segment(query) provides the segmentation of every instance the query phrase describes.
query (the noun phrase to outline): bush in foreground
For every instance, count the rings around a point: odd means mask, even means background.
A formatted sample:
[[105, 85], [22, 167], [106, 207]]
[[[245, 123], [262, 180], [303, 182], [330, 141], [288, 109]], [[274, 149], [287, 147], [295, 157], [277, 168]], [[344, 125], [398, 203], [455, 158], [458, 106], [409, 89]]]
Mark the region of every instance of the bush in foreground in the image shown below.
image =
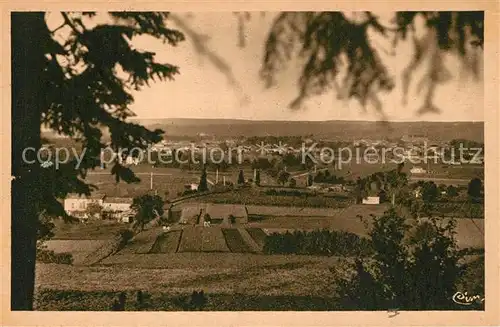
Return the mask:
[[453, 302], [453, 298], [466, 267], [459, 264], [463, 256], [457, 247], [454, 235], [455, 223], [453, 219], [443, 223], [440, 219], [432, 218], [424, 222], [417, 222], [416, 230], [422, 231], [411, 236], [408, 232], [410, 229], [403, 218], [392, 208], [382, 216], [374, 218], [373, 227], [370, 233], [370, 241], [374, 251], [372, 256], [362, 261], [357, 258], [352, 266], [353, 275], [338, 277], [337, 282], [337, 291], [342, 309], [359, 310], [386, 310], [390, 309], [409, 310], [441, 310], [464, 309]]

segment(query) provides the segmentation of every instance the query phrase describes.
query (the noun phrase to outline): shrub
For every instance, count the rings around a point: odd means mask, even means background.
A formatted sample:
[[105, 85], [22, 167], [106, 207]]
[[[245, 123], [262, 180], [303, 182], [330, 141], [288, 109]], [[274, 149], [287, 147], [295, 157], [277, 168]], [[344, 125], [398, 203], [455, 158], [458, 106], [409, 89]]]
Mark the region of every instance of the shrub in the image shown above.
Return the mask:
[[193, 291], [190, 302], [190, 308], [193, 310], [202, 310], [205, 306], [207, 302], [207, 298], [202, 289], [201, 291], [197, 292], [198, 291]]
[[451, 299], [456, 290], [463, 268], [458, 263], [462, 255], [458, 249], [454, 237], [455, 222], [451, 220], [445, 224], [433, 217], [428, 220], [414, 226], [417, 232], [408, 238], [409, 227], [403, 218], [392, 208], [382, 216], [374, 218], [373, 227], [370, 232], [370, 239], [373, 250], [373, 256], [362, 262], [358, 259], [351, 267], [354, 273], [350, 276], [343, 276], [337, 279], [336, 283], [337, 287], [336, 293], [343, 309], [368, 310], [385, 310], [389, 308], [397, 308], [401, 310], [448, 310], [456, 308]]

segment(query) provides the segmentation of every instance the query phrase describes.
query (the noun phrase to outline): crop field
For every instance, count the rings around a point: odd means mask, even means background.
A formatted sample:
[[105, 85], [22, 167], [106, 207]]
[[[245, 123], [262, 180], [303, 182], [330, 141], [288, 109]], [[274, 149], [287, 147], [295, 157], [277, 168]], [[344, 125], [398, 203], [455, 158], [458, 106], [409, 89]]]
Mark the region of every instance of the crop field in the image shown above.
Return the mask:
[[228, 252], [230, 251], [227, 245], [223, 234], [221, 228], [215, 227], [205, 227], [202, 232], [202, 249], [201, 247], [202, 252]]
[[180, 252], [200, 252], [202, 248], [202, 243], [203, 237], [202, 232], [205, 227], [197, 226], [190, 226], [183, 229], [183, 231], [178, 250]]
[[64, 240], [107, 240], [111, 238], [121, 230], [128, 228], [127, 224], [101, 220], [99, 221], [93, 221], [86, 223], [68, 223], [58, 220], [55, 223], [54, 237], [51, 239]]
[[247, 228], [246, 230], [248, 233], [253, 239], [257, 244], [258, 246], [262, 248], [264, 246], [267, 235], [261, 228]]
[[[154, 254], [159, 253], [173, 253], [202, 252], [259, 252], [255, 249], [252, 250], [254, 240], [248, 235], [241, 235], [241, 233], [246, 233], [244, 229], [240, 230], [231, 228], [223, 228], [215, 226], [210, 227], [194, 226], [187, 226], [182, 229], [167, 232], [163, 232], [158, 228], [148, 231], [144, 231], [135, 236], [117, 255], [143, 254], [148, 253]], [[250, 240], [245, 240], [245, 236]]]
[[166, 196], [169, 200], [178, 197], [178, 193], [184, 191], [184, 185], [199, 181], [199, 174], [186, 172], [179, 169], [161, 168], [153, 168], [141, 166], [133, 166], [131, 169], [136, 172], [141, 181], [137, 183], [128, 184], [122, 181], [117, 184], [114, 176], [112, 176], [109, 170], [97, 170], [88, 174], [85, 181], [98, 187], [98, 192], [103, 193], [109, 196], [134, 197], [142, 195], [150, 191], [151, 185], [151, 178], [150, 173], [153, 172], [153, 189], [157, 190], [158, 194], [162, 196]]
[[211, 194], [204, 197], [202, 201], [223, 204], [243, 204], [250, 205], [273, 206], [289, 206], [321, 208], [327, 207], [330, 208], [339, 208], [348, 206], [351, 202], [348, 200], [340, 200], [336, 198], [321, 195], [311, 196], [297, 196], [275, 195], [270, 195], [262, 194], [260, 189], [245, 188], [222, 194]]
[[[86, 178], [86, 182], [94, 185], [98, 188], [97, 192], [106, 194], [109, 196], [132, 197], [142, 195], [150, 191], [151, 185], [151, 171], [153, 174], [153, 189], [157, 191], [159, 195], [164, 196], [170, 200], [178, 197], [185, 189], [184, 185], [194, 183], [198, 183], [201, 175], [201, 171], [193, 170], [184, 170], [176, 168], [171, 168], [153, 167], [146, 165], [131, 166], [131, 168], [137, 175], [141, 182], [129, 184], [122, 182], [116, 183], [115, 178], [111, 173], [110, 169], [97, 169], [89, 173]], [[227, 182], [237, 183], [239, 171], [239, 167], [235, 167], [223, 172], [219, 171], [219, 182], [223, 181], [224, 175]], [[272, 178], [261, 173], [261, 184], [273, 184], [276, 182]], [[216, 183], [216, 172], [208, 170], [207, 175], [209, 182]], [[248, 169], [244, 170], [244, 175], [245, 179], [253, 179], [253, 171]]]
[[370, 205], [356, 204], [357, 205], [352, 205], [346, 208], [340, 212], [337, 216], [346, 218], [350, 218], [352, 219], [356, 218], [360, 215], [367, 218], [371, 215], [379, 216], [383, 215], [385, 211], [389, 209], [389, 204], [374, 205]]
[[249, 215], [264, 216], [293, 216], [316, 217], [331, 217], [335, 216], [343, 210], [339, 208], [306, 208], [291, 206], [286, 207], [280, 206], [269, 206], [247, 205], [246, 207]]
[[[137, 291], [168, 294], [172, 295], [189, 294], [194, 290], [203, 289], [212, 302], [220, 293], [232, 297], [240, 293], [246, 296], [331, 296], [334, 286], [334, 277], [330, 269], [336, 269], [339, 259], [334, 257], [318, 257], [294, 255], [278, 255], [272, 256], [252, 254], [219, 253], [215, 256], [211, 253], [178, 253], [170, 254], [119, 255], [107, 258], [103, 262], [114, 262], [110, 265], [96, 265], [89, 267], [77, 267], [68, 265], [38, 264], [36, 271], [36, 290], [38, 301], [37, 310], [50, 310], [51, 306], [59, 305], [58, 309], [72, 310], [109, 310], [113, 298], [99, 296], [89, 299], [87, 292], [112, 292], [121, 291], [130, 292], [128, 297], [133, 303]], [[64, 292], [70, 297], [61, 296], [44, 298], [42, 295], [47, 292]], [[163, 301], [162, 311], [170, 301]], [[227, 306], [223, 306], [224, 310], [232, 310]], [[75, 296], [69, 296], [74, 292]]]
[[345, 208], [305, 208], [293, 206], [284, 207], [278, 206], [267, 206], [247, 205], [246, 207], [249, 215], [260, 216], [272, 216], [277, 217], [281, 216], [302, 217], [323, 217], [321, 218], [343, 216], [341, 217], [355, 218], [359, 215], [368, 215], [372, 214], [377, 215], [381, 215], [388, 209], [388, 205], [376, 205], [372, 206], [368, 205], [352, 205]]
[[70, 253], [73, 259], [73, 264], [77, 265], [84, 264], [90, 256], [101, 248], [105, 246], [109, 241], [101, 240], [49, 240], [44, 243], [47, 250], [52, 251], [56, 253]]
[[146, 253], [150, 252], [156, 240], [163, 232], [162, 228], [156, 227], [151, 229], [143, 231], [135, 236], [132, 240], [130, 240], [126, 247], [119, 252], [126, 253]]
[[231, 251], [232, 252], [238, 253], [253, 252], [250, 250], [252, 250], [246, 243], [240, 233], [237, 229], [223, 228], [222, 231], [226, 240], [227, 245]]
[[70, 253], [86, 252], [90, 252], [96, 250], [101, 246], [107, 241], [99, 240], [58, 240], [55, 239], [51, 240], [45, 241], [44, 245], [46, 245], [47, 249], [53, 251], [57, 253], [72, 252]]
[[150, 253], [173, 253], [177, 252], [182, 234], [182, 230], [176, 230], [174, 231], [168, 232], [160, 235], [156, 240], [152, 248], [151, 249]]

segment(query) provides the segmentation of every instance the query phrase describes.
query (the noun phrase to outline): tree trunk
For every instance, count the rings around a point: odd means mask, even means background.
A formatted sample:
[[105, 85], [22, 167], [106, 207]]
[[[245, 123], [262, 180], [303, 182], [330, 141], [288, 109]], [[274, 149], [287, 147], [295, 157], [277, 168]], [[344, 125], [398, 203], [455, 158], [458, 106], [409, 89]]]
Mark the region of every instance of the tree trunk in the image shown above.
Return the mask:
[[[30, 164], [23, 160], [23, 150], [32, 147], [37, 151], [40, 147], [40, 133], [41, 107], [43, 100], [40, 90], [42, 82], [43, 64], [43, 39], [40, 34], [46, 26], [43, 13], [30, 12], [30, 13], [11, 13], [12, 82], [12, 135], [12, 183], [11, 204], [12, 208], [11, 225], [11, 310], [32, 310], [35, 275], [36, 243], [40, 196], [39, 172], [41, 164], [37, 163]], [[26, 154], [28, 160], [37, 159], [32, 150]]]

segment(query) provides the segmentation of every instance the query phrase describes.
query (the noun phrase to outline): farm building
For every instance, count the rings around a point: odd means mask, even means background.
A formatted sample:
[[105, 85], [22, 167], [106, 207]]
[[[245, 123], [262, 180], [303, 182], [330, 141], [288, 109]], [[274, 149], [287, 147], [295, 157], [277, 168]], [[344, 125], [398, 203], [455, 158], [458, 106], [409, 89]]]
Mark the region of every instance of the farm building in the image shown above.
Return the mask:
[[131, 210], [132, 198], [109, 197], [109, 198], [102, 194], [93, 194], [90, 196], [71, 194], [64, 201], [64, 208], [67, 214], [83, 219], [87, 219], [90, 218], [88, 210], [90, 204], [97, 204], [102, 210], [102, 214], [94, 214], [94, 218], [99, 218], [116, 219], [120, 221], [128, 222], [132, 214]]
[[132, 198], [112, 197], [105, 197], [102, 206], [103, 206], [103, 210], [110, 211], [129, 211], [132, 204], [133, 200]]
[[103, 215], [106, 215], [108, 219], [115, 219], [124, 222], [130, 222], [130, 218], [133, 214], [131, 208], [133, 200], [132, 198], [110, 197], [106, 197], [104, 200], [102, 205], [103, 209]]
[[89, 196], [82, 195], [76, 194], [69, 194], [64, 200], [64, 209], [67, 214], [72, 215], [77, 217], [86, 218], [85, 213], [89, 204], [94, 203], [102, 206], [104, 201], [105, 195], [103, 194], [93, 194]]

